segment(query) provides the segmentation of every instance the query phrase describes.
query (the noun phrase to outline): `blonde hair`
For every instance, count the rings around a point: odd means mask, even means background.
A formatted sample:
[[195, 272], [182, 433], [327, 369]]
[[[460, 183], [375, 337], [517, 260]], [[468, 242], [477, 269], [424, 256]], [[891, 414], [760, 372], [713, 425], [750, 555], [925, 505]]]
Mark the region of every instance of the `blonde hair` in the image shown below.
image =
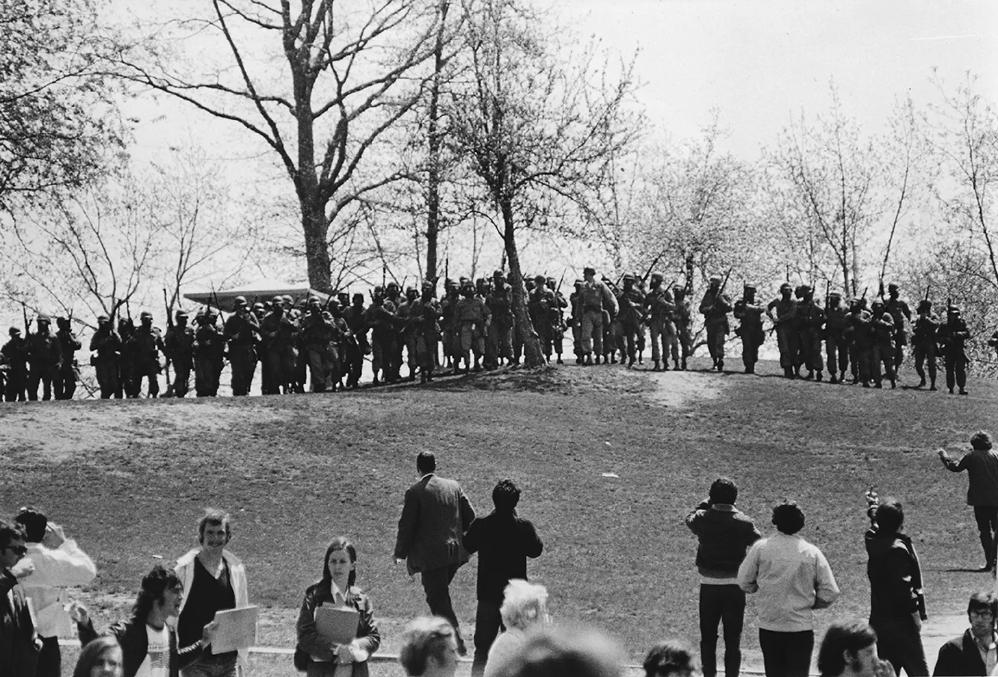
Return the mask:
[[504, 625], [508, 628], [526, 629], [539, 622], [546, 622], [547, 616], [547, 609], [546, 605], [548, 593], [544, 585], [534, 584], [522, 579], [512, 579], [504, 590], [504, 599], [500, 609], [500, 614]]

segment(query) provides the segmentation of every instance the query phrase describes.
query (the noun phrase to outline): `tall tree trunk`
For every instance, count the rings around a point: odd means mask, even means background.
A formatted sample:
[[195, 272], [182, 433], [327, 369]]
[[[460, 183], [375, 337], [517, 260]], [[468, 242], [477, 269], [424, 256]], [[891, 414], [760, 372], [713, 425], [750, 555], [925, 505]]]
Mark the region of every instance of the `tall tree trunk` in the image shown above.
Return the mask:
[[512, 288], [512, 308], [518, 337], [523, 344], [524, 356], [524, 365], [529, 368], [543, 365], [545, 362], [538, 335], [533, 327], [527, 308], [527, 293], [523, 280], [515, 237], [512, 204], [507, 200], [502, 200], [500, 204], [504, 225], [504, 247], [509, 266], [508, 280]]
[[332, 293], [329, 249], [327, 239], [329, 226], [326, 220], [322, 207], [311, 201], [301, 200], [302, 226], [305, 238], [305, 250], [309, 285], [314, 289], [327, 293]]
[[449, 0], [440, 0], [438, 7], [438, 29], [434, 51], [434, 74], [430, 90], [428, 132], [427, 222], [426, 237], [427, 241], [426, 264], [426, 279], [435, 281], [437, 277], [437, 246], [440, 228], [439, 190], [440, 186], [440, 153], [442, 138], [439, 128], [439, 99], [441, 75], [444, 65], [443, 53], [446, 18], [449, 6]]

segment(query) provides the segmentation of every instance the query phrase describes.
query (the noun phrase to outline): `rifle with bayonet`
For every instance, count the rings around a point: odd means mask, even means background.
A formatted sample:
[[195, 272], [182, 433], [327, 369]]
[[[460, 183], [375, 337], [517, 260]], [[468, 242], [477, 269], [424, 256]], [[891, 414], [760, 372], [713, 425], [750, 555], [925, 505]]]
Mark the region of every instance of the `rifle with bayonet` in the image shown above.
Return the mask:
[[[168, 329], [168, 337], [172, 337], [174, 342], [178, 339], [173, 335], [174, 327], [172, 315], [166, 288], [162, 288], [163, 299]], [[173, 380], [170, 373], [171, 357], [170, 353], [165, 353], [165, 363], [164, 368], [166, 376], [167, 386], [165, 396], [170, 397], [174, 395]]]
[[21, 301], [23, 321], [25, 330], [25, 340], [31, 334], [30, 325], [27, 314], [26, 309], [26, 304], [22, 301]]

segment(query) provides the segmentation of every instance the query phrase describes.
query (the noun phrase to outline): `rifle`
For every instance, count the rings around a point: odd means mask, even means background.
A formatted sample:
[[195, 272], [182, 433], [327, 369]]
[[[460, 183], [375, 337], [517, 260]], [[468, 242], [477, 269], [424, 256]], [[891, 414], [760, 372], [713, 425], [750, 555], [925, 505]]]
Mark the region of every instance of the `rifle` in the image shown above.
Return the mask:
[[[171, 358], [169, 354], [165, 354], [165, 362], [164, 369], [167, 381], [167, 386], [165, 396], [169, 397], [174, 394], [173, 384], [170, 371]], [[162, 290], [168, 328], [170, 330], [174, 330], [173, 320], [166, 290], [164, 287]]]
[[727, 283], [733, 270], [733, 267], [730, 267], [720, 287], [718, 293], [718, 297], [723, 293]]
[[21, 301], [23, 319], [25, 331], [25, 339], [30, 335], [30, 326], [27, 315], [25, 302]]
[[864, 300], [868, 290], [868, 287], [864, 287], [863, 293], [862, 294], [860, 298], [863, 300]]
[[165, 288], [162, 289], [164, 304], [164, 309], [165, 307], [168, 328], [173, 329], [173, 320], [170, 306], [168, 301], [167, 292]]
[[883, 278], [881, 277], [878, 284], [878, 297], [882, 300], [884, 300], [884, 289]]
[[828, 298], [830, 291], [830, 279], [826, 279], [826, 291], [824, 299], [825, 301], [825, 305], [826, 309], [829, 307]]
[[658, 254], [652, 262], [641, 279], [643, 284], [647, 279], [656, 265], [664, 254], [666, 250], [664, 250]]
[[924, 297], [924, 300], [927, 301], [929, 300], [929, 293], [931, 285], [931, 283], [927, 284], [927, 285]]

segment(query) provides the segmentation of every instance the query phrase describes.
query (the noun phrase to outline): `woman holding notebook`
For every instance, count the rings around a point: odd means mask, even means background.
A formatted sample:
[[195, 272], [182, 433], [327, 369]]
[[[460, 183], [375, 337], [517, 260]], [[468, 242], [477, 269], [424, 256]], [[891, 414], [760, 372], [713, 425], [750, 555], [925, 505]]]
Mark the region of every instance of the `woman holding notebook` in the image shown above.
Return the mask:
[[367, 659], [380, 646], [380, 637], [369, 598], [356, 587], [356, 550], [349, 540], [341, 536], [334, 539], [326, 549], [321, 580], [307, 588], [297, 623], [297, 646], [294, 665], [311, 677], [368, 677]]

